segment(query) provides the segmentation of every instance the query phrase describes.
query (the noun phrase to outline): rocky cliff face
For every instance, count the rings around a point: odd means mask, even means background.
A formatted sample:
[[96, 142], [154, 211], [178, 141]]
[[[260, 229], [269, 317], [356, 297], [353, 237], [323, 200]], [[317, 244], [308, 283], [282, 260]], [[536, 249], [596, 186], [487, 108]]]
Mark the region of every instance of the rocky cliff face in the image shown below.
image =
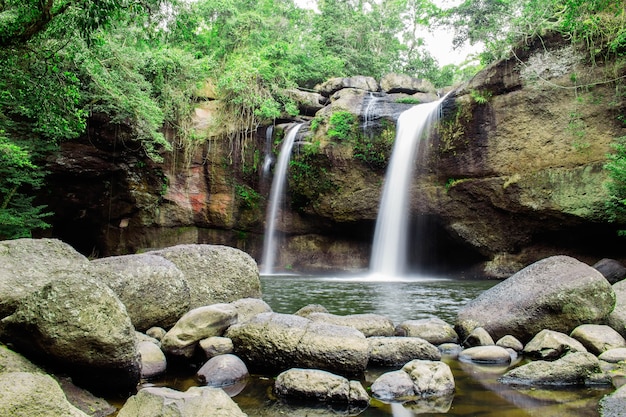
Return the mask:
[[[613, 224], [608, 223], [604, 208], [606, 175], [602, 168], [613, 139], [626, 134], [626, 130], [618, 119], [626, 105], [614, 83], [597, 81], [617, 78], [606, 65], [590, 65], [568, 44], [553, 39], [550, 48], [530, 47], [510, 59], [496, 63], [453, 92], [443, 103], [443, 117], [431, 140], [428, 164], [418, 167], [412, 191], [414, 226], [425, 225], [425, 236], [412, 243], [412, 258], [430, 269], [446, 270], [454, 267], [502, 278], [539, 258], [555, 254], [569, 254], [592, 263], [603, 257], [624, 258]], [[219, 243], [241, 248], [260, 260], [265, 212], [270, 179], [263, 175], [263, 150], [267, 148], [265, 127], [249, 138], [245, 149], [227, 128], [218, 135], [211, 123], [217, 102], [207, 101], [197, 107], [196, 128], [211, 137], [202, 147], [182, 149], [159, 166], [143, 159], [121, 142], [106, 124], [93, 120], [88, 142], [65, 144], [60, 155], [49, 162], [52, 173], [48, 202], [56, 212], [53, 233], [87, 253], [110, 255], [182, 243]], [[301, 270], [339, 269], [350, 270], [366, 268], [382, 184], [399, 114], [416, 103], [436, 99], [431, 86], [388, 76], [379, 83], [367, 76], [333, 80], [319, 87], [319, 94], [300, 95], [304, 125], [299, 132], [289, 174], [289, 196], [277, 226], [284, 235], [277, 260], [279, 266]], [[285, 125], [277, 125], [270, 146], [275, 154]]]

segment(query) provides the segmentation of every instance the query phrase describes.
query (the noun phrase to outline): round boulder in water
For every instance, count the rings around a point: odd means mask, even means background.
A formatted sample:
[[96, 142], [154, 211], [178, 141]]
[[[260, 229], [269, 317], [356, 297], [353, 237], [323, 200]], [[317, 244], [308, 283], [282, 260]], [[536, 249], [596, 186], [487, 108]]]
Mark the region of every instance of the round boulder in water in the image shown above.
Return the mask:
[[208, 386], [217, 387], [223, 387], [232, 385], [246, 379], [249, 375], [248, 369], [243, 361], [235, 355], [229, 354], [214, 356], [202, 366], [198, 371], [196, 375], [200, 382]]
[[454, 328], [444, 321], [438, 318], [425, 318], [427, 319], [413, 320], [406, 320], [396, 327], [396, 333], [402, 336], [419, 337], [426, 340], [434, 345], [438, 345], [446, 343], [458, 343], [458, 336]]
[[511, 362], [511, 356], [508, 350], [499, 346], [476, 346], [463, 350], [459, 355], [459, 361], [482, 364], [502, 364]]

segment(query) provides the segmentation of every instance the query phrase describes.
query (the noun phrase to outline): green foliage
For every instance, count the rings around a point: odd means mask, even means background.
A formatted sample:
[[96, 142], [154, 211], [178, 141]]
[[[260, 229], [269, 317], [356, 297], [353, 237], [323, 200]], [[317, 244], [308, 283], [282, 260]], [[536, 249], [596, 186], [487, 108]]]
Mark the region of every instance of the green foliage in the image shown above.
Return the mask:
[[32, 162], [30, 153], [23, 147], [11, 142], [0, 129], [0, 240], [24, 237], [30, 237], [31, 230], [50, 227], [43, 219], [51, 214], [44, 212], [45, 206], [33, 206], [34, 198], [26, 193], [42, 187], [44, 173]]
[[408, 104], [415, 105], [419, 104], [422, 102], [418, 99], [413, 97], [404, 97], [396, 100], [396, 103], [404, 104]]
[[236, 194], [240, 202], [241, 207], [250, 209], [254, 209], [258, 208], [262, 197], [259, 193], [250, 187], [244, 184], [235, 184], [235, 190]]
[[329, 119], [328, 124], [327, 136], [333, 140], [349, 140], [353, 138], [358, 130], [359, 130], [357, 116], [348, 111], [339, 110], [332, 113]]
[[[626, 223], [626, 136], [615, 139], [613, 147], [614, 152], [608, 155], [608, 161], [604, 167], [608, 174], [609, 179], [605, 185], [609, 193], [609, 199], [607, 203], [607, 211], [612, 220], [621, 223]], [[622, 231], [623, 235], [626, 231]]]
[[386, 124], [381, 131], [370, 132], [371, 134], [362, 133], [356, 136], [353, 147], [353, 155], [355, 159], [359, 160], [374, 169], [382, 171], [387, 167], [394, 143], [396, 131], [395, 126], [391, 124]]
[[478, 104], [487, 104], [491, 98], [492, 94], [490, 91], [480, 91], [472, 89], [471, 91], [470, 89], [470, 96], [473, 101]]
[[297, 210], [302, 211], [311, 205], [315, 205], [322, 195], [334, 189], [335, 185], [329, 177], [327, 171], [328, 161], [325, 155], [319, 153], [319, 144], [313, 144], [302, 151], [293, 155], [289, 163], [288, 180], [290, 194], [293, 208]]

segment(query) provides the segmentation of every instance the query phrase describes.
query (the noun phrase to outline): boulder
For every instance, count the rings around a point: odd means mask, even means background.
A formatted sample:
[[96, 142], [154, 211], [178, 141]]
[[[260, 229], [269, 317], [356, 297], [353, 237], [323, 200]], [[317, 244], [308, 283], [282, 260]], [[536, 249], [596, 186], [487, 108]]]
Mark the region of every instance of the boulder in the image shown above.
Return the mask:
[[363, 333], [365, 337], [378, 336], [392, 336], [394, 333], [394, 325], [391, 320], [383, 316], [375, 314], [363, 314], [341, 315], [336, 315], [328, 313], [311, 313], [306, 317], [313, 321], [319, 321], [340, 326], [351, 327]]
[[284, 90], [287, 96], [295, 101], [302, 115], [314, 116], [316, 112], [322, 109], [328, 100], [326, 97], [319, 93], [311, 92], [295, 89]]
[[137, 349], [140, 355], [141, 365], [141, 377], [147, 379], [161, 375], [167, 370], [167, 361], [163, 352], [159, 346], [149, 341], [142, 341], [137, 344]]
[[371, 386], [372, 395], [376, 398], [385, 401], [405, 401], [414, 400], [419, 398], [446, 397], [450, 396], [454, 393], [455, 387], [454, 379], [451, 371], [448, 365], [439, 361], [413, 360], [403, 366], [401, 370], [386, 373], [377, 378]]
[[196, 374], [199, 381], [205, 385], [215, 387], [223, 387], [235, 384], [244, 380], [250, 375], [244, 362], [236, 356], [231, 354], [222, 354], [214, 357], [210, 359], [200, 368]]
[[220, 355], [228, 354], [232, 353], [234, 349], [233, 344], [231, 339], [224, 337], [217, 336], [214, 336], [204, 339], [199, 342], [200, 347], [203, 351], [208, 359]]
[[422, 338], [435, 345], [439, 345], [445, 343], [458, 343], [458, 336], [454, 328], [444, 321], [438, 318], [425, 318], [427, 319], [413, 320], [406, 320], [396, 327], [396, 334], [403, 336], [416, 337]]
[[492, 337], [499, 338], [509, 334], [525, 343], [541, 330], [548, 329], [569, 334], [578, 325], [589, 323], [599, 323], [606, 319], [615, 306], [615, 293], [606, 279], [595, 269], [573, 258], [565, 256], [553, 256], [530, 265], [509, 278], [484, 292], [478, 297], [459, 310], [455, 327], [460, 335], [464, 337], [477, 327], [484, 327]]
[[183, 315], [174, 326], [166, 333], [161, 342], [162, 348], [166, 353], [177, 356], [192, 357], [196, 346], [200, 340], [213, 336], [221, 336], [227, 328], [237, 322], [237, 309], [230, 304], [223, 303], [206, 306], [196, 308]]
[[478, 346], [469, 348], [462, 351], [459, 355], [458, 359], [463, 362], [483, 364], [505, 364], [511, 362], [511, 357], [508, 350], [505, 347], [495, 346]]
[[366, 408], [369, 403], [369, 396], [359, 381], [350, 381], [343, 377], [323, 370], [293, 368], [279, 374], [275, 381], [274, 390], [275, 394], [281, 399], [289, 401], [310, 401], [328, 403], [349, 405]]
[[347, 375], [359, 374], [365, 370], [369, 356], [369, 345], [363, 334], [353, 328], [312, 321], [299, 316], [276, 313], [261, 313], [248, 322], [231, 326], [224, 335], [233, 341], [235, 354], [244, 360], [251, 369], [275, 372], [289, 369], [294, 367], [320, 369]]
[[150, 252], [148, 254], [160, 256], [172, 262], [184, 273], [190, 292], [190, 298], [189, 309], [213, 304], [231, 302], [243, 298], [261, 298], [261, 291], [258, 267], [252, 257], [244, 252], [237, 249], [225, 246], [200, 244], [185, 244]]
[[600, 367], [598, 358], [592, 354], [587, 352], [576, 352], [570, 353], [559, 359], [551, 362], [541, 360], [532, 362], [509, 371], [500, 378], [500, 382], [513, 385], [534, 386], [560, 386], [583, 385], [592, 375], [600, 372]]
[[17, 372], [40, 373], [44, 373], [44, 371], [25, 357], [3, 345], [0, 345], [0, 373], [7, 372]]
[[546, 329], [538, 333], [534, 338], [530, 340], [524, 348], [523, 352], [530, 357], [548, 360], [557, 359], [570, 352], [587, 352], [587, 350], [580, 342], [573, 338], [562, 333]]
[[416, 337], [371, 337], [367, 339], [369, 346], [369, 366], [380, 366], [384, 367], [393, 366], [401, 366], [414, 359], [419, 359], [436, 361], [441, 359], [441, 353], [434, 345], [423, 339]]
[[258, 314], [268, 312], [272, 312], [271, 307], [264, 301], [260, 299], [256, 298], [243, 298], [230, 303], [237, 311], [237, 322], [242, 323], [248, 321]]
[[626, 385], [623, 385], [614, 392], [613, 393], [602, 398], [599, 403], [601, 417], [626, 417]]
[[189, 309], [190, 295], [188, 286], [184, 275], [176, 265], [163, 257], [147, 254], [116, 256], [92, 260], [90, 267], [90, 274], [101, 280], [113, 290], [124, 304], [134, 326], [138, 331], [144, 331], [154, 326], [169, 328]]
[[405, 74], [390, 73], [383, 76], [380, 82], [381, 90], [387, 93], [404, 93], [408, 94], [423, 93], [431, 93], [435, 91], [434, 86], [428, 81], [424, 79], [418, 79]]
[[56, 239], [17, 239], [13, 240], [0, 241], [0, 318], [10, 315], [17, 307], [20, 300], [35, 291], [68, 272], [74, 272], [85, 270], [89, 265], [89, 260], [70, 246]]
[[524, 348], [524, 346], [518, 339], [513, 336], [509, 335], [506, 335], [498, 340], [495, 345], [498, 346], [506, 348], [511, 349], [517, 352], [521, 352]]
[[159, 341], [160, 342], [163, 338], [167, 332], [166, 331], [166, 330], [160, 327], [153, 327], [149, 329], [147, 329], [145, 334], [149, 337]]
[[592, 267], [596, 269], [612, 284], [614, 284], [622, 280], [626, 277], [626, 267], [616, 260], [612, 259], [604, 258], [599, 261]]
[[309, 315], [313, 313], [329, 313], [329, 312], [324, 306], [317, 304], [310, 304], [301, 308], [293, 314], [295, 314], [295, 315], [308, 318]]
[[0, 377], [0, 416], [15, 417], [89, 417], [89, 415], [72, 405], [67, 399], [58, 383], [50, 376], [38, 373], [18, 372], [1, 372]]
[[597, 355], [611, 349], [626, 347], [626, 340], [615, 330], [609, 326], [605, 325], [584, 324], [577, 327], [573, 330], [570, 336], [578, 341], [590, 352]]
[[487, 346], [494, 345], [495, 343], [491, 335], [482, 327], [477, 327], [472, 330], [464, 341], [463, 340], [463, 345], [470, 347], [483, 346]]
[[623, 348], [616, 348], [604, 351], [597, 357], [602, 361], [612, 363], [616, 363], [626, 361], [626, 348], [622, 347]]
[[192, 387], [183, 393], [169, 388], [157, 387], [142, 388], [137, 394], [129, 398], [119, 412], [116, 417], [152, 417], [156, 416], [179, 417], [205, 417], [209, 415], [213, 417], [246, 417], [247, 415], [241, 411], [237, 404], [221, 389], [210, 387]]
[[44, 363], [61, 365], [76, 379], [89, 386], [97, 385], [101, 388], [134, 389], [140, 377], [140, 366], [139, 355], [136, 348], [135, 332], [124, 306], [113, 291], [106, 285], [85, 274], [73, 273], [51, 282], [39, 290], [24, 298], [16, 311], [0, 322], [0, 338], [13, 344], [17, 350], [39, 358]]
[[351, 77], [340, 77], [332, 78], [319, 85], [315, 88], [322, 96], [329, 97], [338, 91], [346, 88], [350, 88], [374, 92], [379, 91], [380, 87], [378, 83], [374, 78], [365, 76], [355, 76]]
[[626, 281], [620, 281], [612, 286], [616, 296], [616, 302], [614, 310], [610, 314], [608, 320], [608, 324], [621, 335], [626, 338]]

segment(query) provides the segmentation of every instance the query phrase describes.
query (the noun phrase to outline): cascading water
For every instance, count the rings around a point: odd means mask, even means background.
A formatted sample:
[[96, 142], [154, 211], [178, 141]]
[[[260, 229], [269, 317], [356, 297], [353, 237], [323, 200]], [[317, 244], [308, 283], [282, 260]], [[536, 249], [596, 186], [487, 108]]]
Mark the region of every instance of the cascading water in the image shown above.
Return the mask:
[[266, 130], [266, 139], [264, 153], [264, 160], [262, 168], [262, 178], [267, 178], [270, 172], [271, 165], [273, 161], [272, 148], [273, 130], [273, 126], [269, 126]]
[[376, 112], [376, 105], [381, 99], [373, 94], [375, 93], [370, 92], [368, 96], [367, 104], [365, 110], [363, 114], [363, 124], [362, 126], [363, 130], [367, 135], [370, 131], [369, 128], [376, 115], [375, 110]]
[[439, 118], [441, 104], [445, 97], [435, 102], [421, 104], [404, 111], [400, 116], [397, 123], [397, 132], [390, 162], [386, 175], [385, 182], [377, 219], [370, 263], [370, 274], [375, 276], [392, 277], [401, 276], [407, 272], [407, 248], [410, 217], [410, 206], [409, 202], [411, 183], [415, 165], [422, 163], [428, 147], [427, 141], [422, 139], [427, 138], [433, 125]]
[[270, 193], [270, 198], [266, 218], [265, 238], [264, 242], [261, 273], [265, 275], [273, 274], [276, 251], [276, 224], [279, 208], [283, 200], [286, 177], [293, 147], [297, 133], [302, 125], [299, 124], [292, 127], [288, 132], [281, 146], [278, 160], [276, 165]]

